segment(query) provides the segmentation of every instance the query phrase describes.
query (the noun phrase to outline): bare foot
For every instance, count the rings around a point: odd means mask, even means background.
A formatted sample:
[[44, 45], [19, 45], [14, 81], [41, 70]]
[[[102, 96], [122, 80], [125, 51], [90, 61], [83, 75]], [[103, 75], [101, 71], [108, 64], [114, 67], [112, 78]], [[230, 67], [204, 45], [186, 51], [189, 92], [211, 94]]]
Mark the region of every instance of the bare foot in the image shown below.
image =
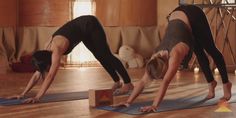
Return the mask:
[[220, 99], [222, 100], [226, 100], [226, 101], [230, 100], [231, 96], [232, 92], [231, 94], [232, 83], [230, 82], [223, 84], [223, 86], [224, 96]]
[[121, 89], [121, 90], [126, 91], [133, 90], [134, 87], [132, 83], [127, 83], [129, 84], [124, 84], [124, 85]]
[[115, 82], [112, 87], [112, 89], [114, 92], [117, 88], [118, 89], [122, 87], [122, 83], [119, 81], [117, 82]]
[[117, 89], [116, 92], [115, 90], [113, 94], [115, 95], [119, 95], [126, 94], [133, 90], [134, 87], [132, 83], [127, 83], [129, 84], [125, 84], [121, 87], [123, 88]]
[[217, 82], [214, 80], [210, 83], [209, 84], [209, 92], [205, 99], [211, 99], [215, 97], [215, 87], [217, 86]]

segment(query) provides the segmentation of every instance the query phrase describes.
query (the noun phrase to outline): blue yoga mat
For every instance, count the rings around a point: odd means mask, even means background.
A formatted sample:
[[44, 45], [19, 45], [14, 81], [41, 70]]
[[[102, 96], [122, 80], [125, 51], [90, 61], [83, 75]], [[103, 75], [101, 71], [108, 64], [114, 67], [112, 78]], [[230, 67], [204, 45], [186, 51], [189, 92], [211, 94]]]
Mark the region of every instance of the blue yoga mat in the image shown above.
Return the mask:
[[[206, 94], [193, 97], [189, 97], [172, 99], [164, 99], [161, 103], [157, 111], [155, 112], [160, 112], [174, 110], [187, 109], [201, 107], [213, 105], [216, 105], [221, 97], [223, 96], [222, 94], [222, 90], [218, 90], [217, 92], [216, 90], [216, 94], [215, 98], [208, 100], [204, 100]], [[146, 101], [148, 102], [143, 102], [131, 104], [131, 106], [127, 108], [121, 107], [123, 108], [114, 108], [110, 106], [107, 106], [99, 107], [96, 109], [106, 110], [110, 111], [123, 113], [132, 115], [136, 115], [145, 114], [141, 112], [139, 112], [140, 107], [146, 106], [148, 105], [152, 105], [152, 101]], [[232, 97], [229, 102], [231, 103], [236, 102], [236, 91], [233, 92]]]
[[[88, 92], [86, 91], [82, 91], [84, 92], [77, 92], [63, 93], [51, 94], [47, 94], [45, 95], [41, 98], [39, 103], [55, 102], [64, 101], [70, 101], [74, 100], [87, 99], [88, 97]], [[18, 105], [23, 104], [23, 101], [27, 98], [23, 99], [19, 99], [21, 100], [14, 99], [10, 100], [8, 99], [0, 98], [0, 105], [3, 106]]]

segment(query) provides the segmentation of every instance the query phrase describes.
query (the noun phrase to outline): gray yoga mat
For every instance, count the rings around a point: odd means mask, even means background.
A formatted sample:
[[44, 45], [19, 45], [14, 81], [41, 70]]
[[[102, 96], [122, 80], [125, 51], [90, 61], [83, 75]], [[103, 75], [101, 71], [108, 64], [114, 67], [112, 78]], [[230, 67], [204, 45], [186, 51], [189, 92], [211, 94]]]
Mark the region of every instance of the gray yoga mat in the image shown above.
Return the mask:
[[[48, 94], [45, 95], [41, 98], [39, 103], [55, 102], [64, 101], [80, 100], [81, 99], [88, 99], [88, 92], [86, 91], [82, 91], [84, 92], [76, 92], [64, 93]], [[0, 106], [4, 106], [17, 105], [23, 104], [23, 102], [26, 98], [18, 100], [16, 99], [8, 100], [10, 99], [0, 98]]]
[[[204, 100], [204, 99], [206, 96], [206, 94], [203, 94], [198, 96], [181, 98], [171, 99], [164, 99], [161, 103], [156, 113], [161, 112], [174, 110], [187, 109], [195, 108], [200, 107], [208, 106], [212, 105], [216, 105], [221, 97], [223, 96], [222, 90], [221, 89], [216, 91], [216, 95], [215, 98], [208, 100]], [[152, 101], [148, 101], [144, 102], [136, 103], [131, 104], [131, 106], [127, 108], [121, 107], [123, 108], [114, 108], [110, 106], [97, 107], [97, 109], [106, 110], [110, 111], [123, 113], [132, 115], [136, 115], [145, 114], [141, 112], [139, 112], [140, 107], [141, 107], [153, 104], [152, 103]], [[236, 91], [232, 91], [233, 93], [229, 103], [236, 103]]]

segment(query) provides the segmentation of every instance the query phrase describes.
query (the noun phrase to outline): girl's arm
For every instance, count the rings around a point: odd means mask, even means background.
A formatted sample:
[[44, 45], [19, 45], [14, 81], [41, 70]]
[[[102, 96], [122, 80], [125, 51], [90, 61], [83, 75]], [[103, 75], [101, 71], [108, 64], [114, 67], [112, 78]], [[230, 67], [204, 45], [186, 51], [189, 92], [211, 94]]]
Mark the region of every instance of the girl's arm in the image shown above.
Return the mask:
[[41, 87], [39, 91], [35, 97], [26, 99], [24, 102], [27, 103], [34, 103], [38, 101], [39, 101], [39, 100], [45, 93], [51, 84], [54, 79], [55, 76], [59, 67], [60, 63], [60, 59], [62, 55], [59, 50], [55, 49], [54, 49], [52, 53], [52, 63], [50, 67], [49, 71], [46, 77], [43, 82]]
[[15, 95], [10, 97], [7, 97], [7, 99], [20, 99], [24, 97], [36, 84], [41, 77], [42, 77], [40, 73], [41, 72], [36, 71], [32, 76], [26, 87], [23, 92], [19, 95]]
[[132, 102], [137, 98], [135, 97], [138, 97], [143, 90], [146, 84], [147, 84], [152, 80], [150, 80], [148, 75], [146, 71], [145, 73], [141, 80], [137, 82], [137, 83], [134, 88], [134, 89], [126, 102], [122, 102], [116, 105], [113, 105], [113, 107], [129, 107]]
[[136, 85], [130, 96], [126, 102], [126, 103], [131, 104], [136, 98], [136, 97], [140, 95], [140, 94], [143, 90], [146, 84], [147, 84], [151, 81], [146, 71], [144, 75], [142, 78]]
[[157, 93], [156, 97], [155, 97], [153, 102], [153, 106], [158, 107], [160, 103], [165, 95], [166, 92], [169, 85], [169, 84], [174, 77], [178, 69], [178, 67], [181, 62], [182, 58], [181, 57], [181, 61], [180, 58], [177, 56], [171, 56], [169, 59], [168, 68], [164, 76], [163, 80], [161, 84], [158, 92]]
[[41, 75], [39, 71], [36, 71], [31, 78], [25, 89], [25, 90], [20, 94], [24, 96], [26, 94], [35, 86], [38, 81], [39, 79], [40, 81], [40, 77], [41, 79], [43, 75]]
[[168, 68], [164, 76], [162, 83], [161, 83], [159, 91], [157, 93], [156, 97], [155, 97], [152, 105], [150, 106], [141, 107], [140, 111], [143, 112], [147, 112], [156, 111], [156, 110], [160, 104], [163, 99], [163, 96], [164, 98], [166, 92], [169, 85], [169, 84], [175, 75], [178, 69], [178, 67], [180, 64], [185, 55], [186, 54], [180, 51], [175, 51], [171, 53], [168, 61]]

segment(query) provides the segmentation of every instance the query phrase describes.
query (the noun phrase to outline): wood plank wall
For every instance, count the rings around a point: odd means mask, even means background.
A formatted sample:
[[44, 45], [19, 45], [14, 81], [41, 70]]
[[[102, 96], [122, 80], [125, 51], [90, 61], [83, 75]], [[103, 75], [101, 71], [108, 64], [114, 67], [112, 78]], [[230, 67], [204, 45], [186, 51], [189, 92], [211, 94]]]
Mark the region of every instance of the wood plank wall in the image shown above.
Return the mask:
[[69, 0], [19, 0], [19, 25], [22, 26], [60, 26], [70, 19], [70, 11]]
[[152, 26], [157, 25], [157, 0], [95, 0], [96, 8], [96, 15], [100, 20], [104, 26]]
[[0, 27], [13, 27], [11, 26], [15, 27], [17, 23], [17, 1], [15, 0], [0, 0]]

